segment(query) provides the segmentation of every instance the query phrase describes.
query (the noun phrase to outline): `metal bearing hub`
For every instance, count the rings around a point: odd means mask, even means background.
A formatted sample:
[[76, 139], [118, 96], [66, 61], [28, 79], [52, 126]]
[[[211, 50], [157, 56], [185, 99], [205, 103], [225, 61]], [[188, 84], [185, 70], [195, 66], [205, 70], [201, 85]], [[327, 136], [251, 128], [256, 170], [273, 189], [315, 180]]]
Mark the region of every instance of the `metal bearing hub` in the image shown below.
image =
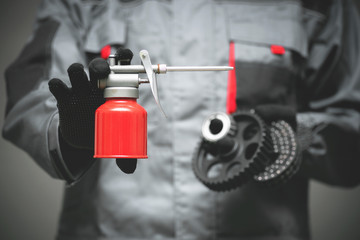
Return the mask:
[[222, 112], [218, 112], [211, 115], [204, 121], [202, 128], [202, 134], [205, 140], [209, 142], [216, 142], [227, 136], [227, 135], [233, 137], [235, 136], [237, 128], [233, 118], [230, 116]]
[[255, 176], [254, 175], [254, 180], [259, 183], [267, 185], [272, 185], [286, 182], [288, 180], [298, 171], [301, 161], [299, 156], [299, 151], [297, 145], [294, 131], [288, 123], [284, 121], [278, 121], [272, 123], [270, 129], [272, 138], [274, 145], [274, 150], [278, 155], [277, 159], [271, 164], [267, 166], [263, 172]]
[[205, 185], [209, 188], [216, 191], [225, 191], [237, 188], [245, 183], [264, 170], [266, 166], [270, 164], [274, 158], [274, 154], [273, 145], [270, 132], [268, 128], [256, 114], [248, 112], [239, 112], [231, 116], [221, 113], [217, 113], [210, 116], [203, 124], [203, 139], [195, 152], [192, 163], [194, 172], [197, 178]]

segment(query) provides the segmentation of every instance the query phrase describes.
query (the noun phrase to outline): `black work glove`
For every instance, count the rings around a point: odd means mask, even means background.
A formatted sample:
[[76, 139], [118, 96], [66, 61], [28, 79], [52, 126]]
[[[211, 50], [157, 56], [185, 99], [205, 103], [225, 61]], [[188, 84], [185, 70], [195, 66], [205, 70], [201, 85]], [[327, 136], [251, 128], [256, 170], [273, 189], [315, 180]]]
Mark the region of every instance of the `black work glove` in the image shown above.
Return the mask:
[[[137, 159], [116, 159], [116, 163], [120, 170], [125, 173], [128, 174], [133, 174], [136, 169], [137, 163]], [[119, 47], [115, 54], [116, 61], [120, 61], [120, 65], [130, 65], [133, 57], [133, 54], [131, 50], [125, 48]]]
[[254, 108], [255, 112], [268, 124], [269, 124], [274, 121], [284, 120], [285, 122], [289, 123], [295, 132], [297, 128], [296, 113], [292, 107], [275, 104], [262, 104], [264, 105], [259, 105]]
[[110, 72], [109, 66], [105, 60], [101, 59], [95, 59], [89, 64], [90, 82], [82, 65], [78, 63], [72, 64], [68, 69], [68, 74], [72, 87], [70, 88], [60, 79], [54, 78], [49, 81], [49, 89], [56, 99], [59, 113], [59, 142], [62, 156], [67, 168], [71, 174], [63, 174], [68, 183], [70, 183], [80, 178], [89, 168], [95, 162], [93, 158], [94, 150], [94, 141], [95, 111], [99, 106], [105, 102], [102, 91], [97, 86], [97, 80], [106, 77]]
[[98, 107], [105, 102], [103, 95], [103, 91], [97, 87], [97, 80], [99, 79], [106, 78], [110, 71], [108, 63], [104, 60], [99, 58], [92, 61], [89, 66], [90, 77], [90, 81], [89, 81], [82, 65], [78, 63], [72, 64], [68, 69], [68, 73], [72, 88], [68, 88], [64, 82], [55, 78], [49, 81], [49, 86], [50, 90], [57, 100], [57, 106], [59, 111], [60, 123], [59, 128], [61, 136], [68, 144], [76, 148], [94, 150], [94, 140], [95, 112]]
[[[54, 79], [50, 80], [49, 85], [50, 90], [58, 102], [57, 106], [59, 111], [60, 124], [59, 122], [59, 140], [61, 151], [63, 158], [73, 175], [78, 176], [82, 174], [84, 170], [93, 164], [95, 121], [95, 110], [106, 101], [103, 97], [103, 91], [97, 87], [97, 80], [105, 78], [110, 74], [110, 69], [108, 64], [104, 59], [98, 58], [92, 61], [89, 65], [90, 81], [89, 81], [82, 65], [78, 63], [74, 63], [68, 69], [68, 73], [72, 88], [68, 88], [64, 82], [58, 79]], [[131, 173], [135, 172], [137, 160], [119, 159], [115, 162], [124, 173]], [[124, 65], [129, 65], [133, 54], [129, 49], [120, 48], [116, 53], [117, 59]]]

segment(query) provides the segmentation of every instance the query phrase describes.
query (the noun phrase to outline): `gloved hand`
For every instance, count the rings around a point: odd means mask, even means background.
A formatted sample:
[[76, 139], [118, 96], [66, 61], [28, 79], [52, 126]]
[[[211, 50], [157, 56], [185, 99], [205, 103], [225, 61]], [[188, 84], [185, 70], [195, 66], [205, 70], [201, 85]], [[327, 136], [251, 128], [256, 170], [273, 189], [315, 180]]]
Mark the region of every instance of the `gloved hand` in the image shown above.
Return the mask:
[[[137, 164], [137, 159], [116, 159], [116, 163], [120, 170], [127, 174], [130, 174], [135, 172]], [[120, 61], [120, 65], [130, 65], [133, 57], [133, 54], [131, 50], [130, 49], [120, 48], [116, 51], [115, 55], [116, 61]]]
[[[82, 65], [78, 63], [72, 64], [68, 69], [68, 73], [72, 88], [68, 88], [64, 82], [55, 78], [49, 81], [49, 88], [52, 93], [58, 102], [57, 106], [59, 111], [59, 116], [60, 120], [59, 127], [59, 139], [61, 151], [63, 158], [73, 175], [78, 176], [93, 163], [94, 143], [95, 110], [106, 101], [103, 97], [103, 91], [97, 87], [97, 80], [106, 78], [110, 72], [109, 64], [103, 59], [97, 58], [92, 61], [89, 65], [90, 81], [89, 81]], [[136, 168], [136, 160], [119, 159], [116, 162], [119, 168], [126, 173], [133, 173]], [[132, 53], [129, 49], [120, 48], [116, 53], [117, 59], [124, 65], [130, 64]]]
[[110, 72], [109, 66], [105, 60], [101, 59], [95, 59], [89, 64], [90, 78], [90, 82], [82, 65], [78, 63], [72, 64], [68, 69], [68, 73], [72, 88], [68, 88], [64, 82], [59, 79], [54, 78], [49, 81], [49, 89], [56, 99], [59, 113], [59, 141], [62, 157], [70, 174], [63, 174], [68, 183], [72, 183], [81, 177], [95, 162], [93, 158], [94, 150], [94, 132], [95, 110], [105, 101], [101, 90], [97, 88], [97, 79], [106, 77]]
[[296, 132], [297, 128], [296, 113], [292, 107], [275, 104], [262, 104], [264, 105], [259, 105], [254, 108], [255, 112], [268, 124], [274, 121], [284, 120], [285, 122], [289, 123], [292, 128]]
[[50, 90], [57, 100], [57, 106], [59, 111], [60, 123], [59, 128], [61, 136], [68, 144], [76, 148], [79, 148], [93, 150], [94, 146], [94, 140], [95, 112], [98, 107], [105, 102], [102, 91], [97, 86], [97, 79], [106, 78], [110, 71], [109, 66], [105, 60], [99, 58], [92, 61], [89, 66], [90, 77], [90, 81], [89, 81], [82, 65], [78, 63], [72, 64], [68, 69], [68, 73], [72, 88], [68, 88], [64, 82], [55, 78], [49, 81], [49, 86]]
[[306, 150], [311, 142], [313, 137], [313, 130], [303, 122], [298, 123], [296, 117], [296, 113], [293, 108], [286, 106], [271, 104], [258, 105], [254, 110], [267, 124], [269, 124], [274, 121], [284, 120], [286, 122], [291, 126], [293, 130], [296, 134], [296, 138], [300, 151]]

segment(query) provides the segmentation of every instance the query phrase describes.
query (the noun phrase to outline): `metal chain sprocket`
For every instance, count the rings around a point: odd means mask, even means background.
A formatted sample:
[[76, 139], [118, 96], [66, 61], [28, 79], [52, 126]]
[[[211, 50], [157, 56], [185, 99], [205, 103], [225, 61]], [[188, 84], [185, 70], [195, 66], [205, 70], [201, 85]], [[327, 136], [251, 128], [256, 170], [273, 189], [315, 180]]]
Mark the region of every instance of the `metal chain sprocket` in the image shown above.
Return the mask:
[[229, 124], [223, 124], [220, 120], [224, 118], [224, 114], [215, 114], [208, 118], [203, 125], [203, 133], [204, 137], [195, 151], [192, 162], [193, 170], [197, 178], [205, 185], [212, 190], [217, 191], [225, 191], [234, 189], [253, 179], [254, 175], [260, 174], [275, 159], [273, 145], [273, 141], [269, 129], [259, 116], [251, 112], [239, 112], [229, 117]]

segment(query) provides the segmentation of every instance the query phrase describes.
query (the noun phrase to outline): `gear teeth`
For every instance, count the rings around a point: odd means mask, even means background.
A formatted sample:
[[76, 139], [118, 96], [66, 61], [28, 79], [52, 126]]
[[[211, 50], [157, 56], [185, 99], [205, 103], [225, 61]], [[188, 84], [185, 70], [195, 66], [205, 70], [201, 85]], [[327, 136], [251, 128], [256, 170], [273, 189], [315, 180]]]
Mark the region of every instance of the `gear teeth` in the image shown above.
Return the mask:
[[230, 119], [230, 128], [228, 132], [228, 136], [233, 137], [235, 137], [237, 132], [237, 126], [235, 121], [233, 117], [234, 116], [228, 115]]
[[275, 159], [272, 157], [274, 152], [273, 144], [273, 140], [272, 140], [270, 131], [268, 127], [266, 126], [265, 125], [266, 132], [263, 142], [263, 146], [261, 146], [261, 150], [260, 150], [259, 154], [261, 157], [261, 159], [259, 159], [259, 163], [261, 164], [261, 169], [258, 170], [260, 171], [254, 174], [258, 174], [265, 169], [265, 167], [274, 162]]
[[262, 139], [259, 143], [258, 149], [256, 153], [255, 153], [251, 163], [249, 165], [248, 169], [241, 174], [243, 174], [247, 175], [251, 178], [255, 175], [260, 173], [265, 170], [265, 167], [274, 161], [271, 157], [272, 156], [274, 151], [273, 147], [273, 143], [269, 127], [268, 127], [260, 117], [254, 113], [252, 113], [253, 116], [257, 118], [258, 122], [260, 122], [263, 130], [262, 131]]
[[292, 178], [293, 175], [295, 175], [299, 168], [301, 163], [301, 159], [298, 148], [294, 132], [290, 125], [284, 121], [280, 121], [271, 123], [271, 135], [273, 139], [274, 145], [274, 150], [279, 153], [279, 157], [271, 164], [265, 168], [265, 171], [255, 176], [254, 179], [257, 183], [267, 186], [277, 185], [285, 183]]

